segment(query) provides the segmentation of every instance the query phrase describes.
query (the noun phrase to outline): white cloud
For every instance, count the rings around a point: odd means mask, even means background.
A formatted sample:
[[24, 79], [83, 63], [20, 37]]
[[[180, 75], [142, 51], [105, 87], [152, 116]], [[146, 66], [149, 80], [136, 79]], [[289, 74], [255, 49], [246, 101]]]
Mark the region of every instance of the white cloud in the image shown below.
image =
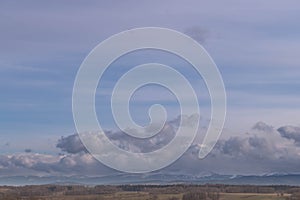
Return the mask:
[[[231, 174], [259, 174], [277, 172], [286, 172], [295, 173], [299, 172], [300, 152], [300, 147], [294, 142], [294, 138], [287, 138], [286, 135], [281, 135], [285, 130], [285, 133], [294, 133], [300, 127], [290, 127], [282, 126], [278, 131], [263, 128], [256, 132], [252, 132], [242, 135], [219, 140], [213, 151], [203, 160], [198, 160], [198, 152], [201, 144], [194, 144], [189, 149], [181, 158], [171, 165], [161, 170], [161, 173], [172, 173], [198, 175], [210, 173]], [[63, 150], [68, 149], [70, 154], [62, 155], [55, 155], [32, 153], [33, 152], [7, 155], [0, 156], [0, 167], [1, 169], [0, 176], [11, 176], [16, 174], [29, 175], [58, 175], [62, 176], [73, 175], [103, 175], [117, 172], [105, 166], [96, 160], [88, 153], [83, 150], [79, 151], [73, 151], [74, 146], [80, 146], [80, 140], [75, 139], [77, 135], [72, 135], [64, 138], [64, 140], [70, 140], [74, 142], [63, 142], [59, 139], [58, 144], [66, 146], [59, 146]], [[140, 147], [136, 144], [140, 141], [130, 141], [128, 137], [122, 137], [120, 132], [113, 133], [109, 133], [113, 142], [125, 149], [131, 151], [143, 152], [151, 150], [150, 145], [163, 144], [169, 139], [168, 130], [164, 130], [167, 131], [154, 141], [141, 143]], [[266, 127], [273, 127], [263, 122], [258, 122]], [[126, 162], [126, 160], [120, 160], [120, 162]]]

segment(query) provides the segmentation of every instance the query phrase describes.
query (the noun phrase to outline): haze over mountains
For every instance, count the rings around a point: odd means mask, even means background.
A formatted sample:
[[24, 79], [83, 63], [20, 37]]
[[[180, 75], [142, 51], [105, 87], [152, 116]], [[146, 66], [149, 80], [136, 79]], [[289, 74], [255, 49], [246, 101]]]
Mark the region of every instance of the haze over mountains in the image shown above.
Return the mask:
[[96, 177], [74, 176], [65, 177], [61, 176], [50, 176], [46, 177], [30, 176], [21, 176], [1, 177], [0, 181], [0, 185], [10, 185], [14, 186], [23, 185], [39, 185], [48, 184], [71, 185], [114, 185], [137, 184], [157, 184], [161, 185], [170, 184], [208, 184], [228, 184], [232, 185], [236, 184], [241, 185], [289, 185], [300, 186], [300, 174], [278, 174], [268, 175], [268, 174], [259, 176], [253, 175], [246, 176], [236, 175], [223, 175], [213, 174], [201, 177], [197, 176], [179, 175], [173, 174], [169, 174], [151, 173], [149, 174], [120, 174], [108, 176]]

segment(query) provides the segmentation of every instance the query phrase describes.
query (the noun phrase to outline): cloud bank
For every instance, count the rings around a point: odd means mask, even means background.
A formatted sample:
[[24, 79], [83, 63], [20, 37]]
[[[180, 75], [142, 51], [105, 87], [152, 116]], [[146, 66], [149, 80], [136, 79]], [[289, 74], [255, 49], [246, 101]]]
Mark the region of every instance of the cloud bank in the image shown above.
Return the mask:
[[[282, 126], [275, 130], [272, 126], [262, 122], [258, 122], [253, 127], [250, 132], [237, 136], [233, 136], [225, 139], [219, 140], [212, 152], [203, 160], [198, 160], [198, 154], [201, 144], [194, 143], [184, 155], [174, 163], [159, 171], [162, 173], [172, 173], [196, 175], [201, 175], [209, 173], [230, 174], [253, 174], [276, 173], [299, 173], [300, 151], [299, 143], [300, 127], [294, 126]], [[21, 175], [59, 175], [63, 176], [68, 175], [88, 175], [93, 176], [120, 173], [105, 166], [96, 160], [87, 152], [78, 135], [74, 134], [58, 139], [56, 146], [60, 149], [62, 153], [58, 155], [42, 154], [27, 151], [23, 153], [0, 156], [0, 176]], [[121, 132], [107, 131], [107, 135], [114, 144], [128, 151], [137, 152], [146, 152], [153, 151], [152, 144], [156, 148], [161, 147], [169, 142], [174, 137], [176, 125], [176, 120], [168, 123], [164, 129], [156, 136], [139, 144], [140, 140], [135, 140]]]

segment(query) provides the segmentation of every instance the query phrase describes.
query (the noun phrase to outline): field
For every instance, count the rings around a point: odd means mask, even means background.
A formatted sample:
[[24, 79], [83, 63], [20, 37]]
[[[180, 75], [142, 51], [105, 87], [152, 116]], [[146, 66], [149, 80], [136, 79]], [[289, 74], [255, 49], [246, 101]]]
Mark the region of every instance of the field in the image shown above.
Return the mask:
[[[71, 196], [73, 195], [67, 196], [63, 195], [51, 196], [37, 196], [29, 199], [38, 199], [49, 200], [47, 199], [56, 200], [117, 200], [149, 200], [153, 199], [160, 200], [167, 200], [174, 199], [178, 200], [182, 199], [183, 195], [184, 194], [165, 194], [157, 195], [154, 197], [150, 195], [152, 194], [140, 192], [120, 192], [120, 193], [104, 195], [77, 195]], [[289, 197], [290, 195], [279, 196], [276, 194], [245, 194], [241, 193], [231, 194], [221, 193], [219, 199], [222, 200], [286, 200], [286, 197]]]
[[47, 185], [43, 185], [41, 186], [24, 186], [22, 187], [0, 186], [0, 199], [11, 200], [9, 199], [54, 200], [299, 200], [300, 198], [295, 194], [298, 194], [300, 190], [298, 187], [281, 186], [237, 186], [215, 185], [191, 185], [147, 186], [143, 185], [135, 186], [128, 185], [120, 186], [69, 186]]
[[[154, 198], [151, 194], [142, 192], [119, 192], [121, 193], [102, 195], [71, 195], [67, 196], [63, 195], [47, 196], [39, 196], [29, 198], [31, 199], [38, 199], [49, 200], [47, 199], [56, 200], [149, 200], [153, 199], [160, 200], [167, 200], [174, 199], [178, 200], [182, 199], [183, 195], [184, 194], [166, 194], [156, 195]], [[247, 194], [241, 193], [231, 194], [221, 193], [220, 196], [219, 200], [286, 200], [286, 196], [287, 197], [291, 195], [279, 196], [276, 194]], [[7, 198], [2, 198], [5, 199]], [[28, 198], [23, 198], [26, 199]]]
[[237, 193], [233, 194], [221, 194], [220, 196], [220, 200], [286, 200], [286, 196], [287, 197], [291, 196], [288, 194], [286, 194], [283, 196], [278, 195], [273, 193], [269, 194], [260, 194], [250, 193]]

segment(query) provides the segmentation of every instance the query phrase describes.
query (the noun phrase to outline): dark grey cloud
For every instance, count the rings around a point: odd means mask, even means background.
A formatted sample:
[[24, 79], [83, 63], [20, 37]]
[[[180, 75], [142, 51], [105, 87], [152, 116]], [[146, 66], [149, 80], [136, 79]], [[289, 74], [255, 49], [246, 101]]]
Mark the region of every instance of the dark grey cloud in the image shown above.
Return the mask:
[[31, 153], [32, 151], [32, 149], [28, 149], [30, 148], [26, 149], [23, 151], [26, 153]]
[[153, 151], [161, 148], [170, 142], [175, 135], [176, 133], [176, 127], [170, 123], [168, 122], [167, 122], [161, 131], [156, 134], [155, 136], [145, 139], [141, 139], [130, 136], [127, 134], [121, 131], [111, 132], [113, 131], [106, 131], [106, 134], [108, 138], [112, 141], [112, 143], [125, 150], [137, 153], [144, 153]]
[[85, 147], [82, 143], [80, 139], [78, 134], [74, 134], [66, 137], [61, 137], [63, 138], [59, 139], [57, 144], [56, 147], [61, 149], [63, 151], [69, 153], [75, 154], [81, 152], [86, 152], [86, 148]]
[[296, 145], [300, 146], [300, 127], [292, 126], [284, 126], [277, 129], [278, 133], [279, 132], [281, 136], [290, 140], [293, 140], [294, 141]]
[[245, 137], [232, 137], [226, 140], [220, 140], [216, 147], [219, 152], [219, 155], [223, 155], [230, 156], [234, 158], [242, 157], [246, 158], [259, 159], [257, 160], [268, 159], [276, 159], [276, 157], [280, 151], [270, 142], [265, 138], [256, 136], [254, 135], [255, 136]]
[[246, 140], [241, 138], [235, 137], [233, 138], [229, 138], [228, 140], [224, 141], [220, 141], [218, 145], [218, 147], [223, 154], [227, 154], [233, 156], [235, 156], [244, 153], [244, 148], [246, 148], [245, 143], [246, 145]]

